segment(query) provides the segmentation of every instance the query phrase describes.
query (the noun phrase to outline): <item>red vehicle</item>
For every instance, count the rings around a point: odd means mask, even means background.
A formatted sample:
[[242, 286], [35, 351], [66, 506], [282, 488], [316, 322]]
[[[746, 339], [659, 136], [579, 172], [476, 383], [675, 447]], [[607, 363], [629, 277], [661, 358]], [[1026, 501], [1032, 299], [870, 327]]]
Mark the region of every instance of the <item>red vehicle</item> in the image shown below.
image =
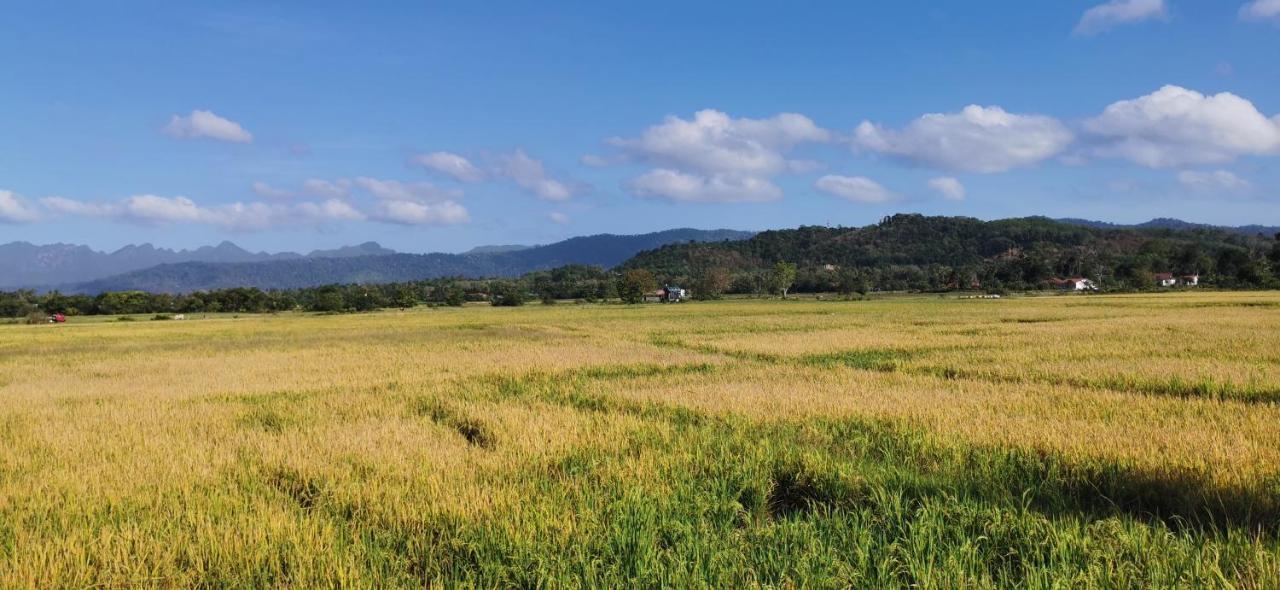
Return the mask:
[[66, 323], [66, 315], [59, 313], [49, 316], [49, 323]]

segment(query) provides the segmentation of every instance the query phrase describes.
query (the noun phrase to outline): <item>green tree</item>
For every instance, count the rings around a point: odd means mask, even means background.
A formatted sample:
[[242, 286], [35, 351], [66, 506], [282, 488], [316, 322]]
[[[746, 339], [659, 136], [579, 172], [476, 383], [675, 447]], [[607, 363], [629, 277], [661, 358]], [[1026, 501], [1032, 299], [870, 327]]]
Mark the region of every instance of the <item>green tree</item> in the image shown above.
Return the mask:
[[322, 287], [314, 293], [308, 305], [306, 306], [309, 311], [322, 312], [339, 312], [344, 310], [345, 304], [343, 293], [335, 286]]
[[795, 281], [796, 275], [796, 266], [794, 263], [778, 262], [774, 266], [770, 278], [770, 287], [773, 292], [780, 295], [785, 299], [789, 290]]
[[846, 297], [850, 297], [855, 293], [865, 296], [870, 289], [870, 285], [868, 280], [864, 274], [853, 269], [841, 269], [837, 285], [840, 293]]
[[517, 283], [504, 281], [493, 285], [490, 303], [494, 306], [502, 306], [511, 307], [524, 305], [525, 301], [525, 293], [522, 287]]
[[461, 307], [464, 303], [466, 299], [465, 292], [462, 287], [455, 283], [451, 282], [443, 287], [443, 302], [447, 305], [453, 307]]
[[657, 283], [651, 272], [645, 269], [634, 269], [623, 274], [619, 281], [617, 291], [623, 302], [630, 304], [640, 303], [644, 301], [645, 294], [657, 289]]
[[596, 298], [602, 301], [607, 302], [618, 297], [617, 283], [612, 280], [603, 280], [598, 283], [596, 290]]

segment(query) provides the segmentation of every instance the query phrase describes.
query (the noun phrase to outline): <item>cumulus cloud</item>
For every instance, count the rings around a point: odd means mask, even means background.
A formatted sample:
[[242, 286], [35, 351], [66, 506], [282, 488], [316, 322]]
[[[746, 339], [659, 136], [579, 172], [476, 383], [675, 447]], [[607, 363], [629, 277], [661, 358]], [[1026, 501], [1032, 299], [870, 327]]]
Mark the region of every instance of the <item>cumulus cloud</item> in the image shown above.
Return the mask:
[[39, 211], [26, 199], [8, 190], [0, 190], [0, 222], [23, 223], [35, 221], [40, 218]]
[[485, 173], [466, 158], [454, 153], [440, 151], [426, 154], [421, 154], [412, 158], [412, 162], [423, 167], [448, 176], [461, 182], [477, 182], [485, 178]]
[[252, 135], [239, 124], [207, 110], [193, 110], [189, 116], [173, 115], [167, 125], [161, 131], [172, 138], [186, 139], [206, 138], [239, 143], [252, 143]]
[[1239, 12], [1240, 18], [1247, 21], [1257, 21], [1274, 20], [1280, 23], [1280, 0], [1254, 0], [1242, 6]]
[[776, 200], [782, 198], [782, 190], [769, 180], [750, 176], [724, 175], [706, 176], [659, 168], [644, 174], [628, 182], [627, 186], [633, 194], [643, 197], [656, 197], [687, 202], [762, 202]]
[[941, 169], [985, 173], [1001, 172], [1038, 163], [1059, 153], [1073, 141], [1073, 135], [1059, 120], [1046, 116], [1008, 113], [998, 106], [969, 105], [957, 114], [926, 114], [899, 131], [890, 130], [867, 121], [862, 122], [855, 131], [854, 144], [858, 148], [893, 156], [915, 164]]
[[464, 223], [469, 221], [469, 214], [463, 206], [453, 201], [445, 201], [433, 203], [428, 203], [400, 200], [386, 200], [377, 204], [373, 217], [377, 220], [404, 225], [446, 225]]
[[366, 177], [359, 177], [354, 180], [354, 184], [379, 200], [390, 201], [402, 201], [422, 203], [436, 202], [459, 198], [463, 194], [459, 190], [442, 188], [428, 182], [403, 182], [392, 180], [383, 180]]
[[548, 214], [548, 218], [554, 223], [563, 225], [568, 224], [570, 220], [569, 216], [561, 212], [556, 211]]
[[1111, 0], [1106, 3], [1092, 7], [1085, 12], [1075, 28], [1074, 34], [1087, 36], [1095, 35], [1120, 25], [1136, 23], [1151, 20], [1167, 18], [1167, 11], [1163, 0]]
[[1258, 111], [1250, 101], [1227, 92], [1209, 96], [1177, 86], [1168, 85], [1153, 93], [1136, 99], [1119, 101], [1108, 106], [1101, 115], [1085, 122], [1084, 127], [1096, 140], [1094, 151], [1099, 156], [1123, 158], [1153, 168], [1229, 162], [1240, 156], [1280, 153], [1280, 118], [1270, 119]]
[[854, 202], [872, 204], [889, 202], [898, 199], [897, 195], [871, 179], [859, 176], [854, 177], [835, 175], [827, 175], [820, 178], [815, 182], [814, 187], [823, 192]]
[[1177, 181], [1187, 188], [1198, 191], [1239, 192], [1250, 188], [1251, 184], [1228, 170], [1200, 171], [1187, 170], [1177, 173]]
[[574, 188], [564, 182], [552, 178], [546, 171], [542, 162], [529, 156], [521, 149], [514, 152], [500, 155], [495, 158], [494, 174], [509, 179], [525, 190], [543, 199], [555, 201], [562, 201], [571, 198], [575, 192]]
[[[781, 191], [770, 178], [778, 174], [815, 170], [814, 162], [788, 159], [788, 154], [799, 144], [831, 141], [834, 135], [801, 114], [783, 113], [767, 119], [734, 118], [721, 111], [707, 109], [695, 113], [692, 120], [670, 115], [660, 124], [649, 127], [638, 138], [611, 138], [607, 143], [620, 149], [624, 158], [654, 165], [655, 169], [630, 182], [633, 192], [642, 196], [657, 196], [686, 201], [720, 202], [773, 200], [781, 197]], [[584, 156], [584, 162], [593, 165], [612, 163], [607, 159], [595, 155], [589, 161]]]
[[958, 201], [963, 200], [966, 196], [966, 190], [963, 184], [957, 179], [953, 177], [939, 177], [928, 180], [928, 185], [945, 199]]
[[264, 182], [258, 181], [254, 181], [251, 187], [254, 193], [261, 197], [273, 199], [286, 199], [294, 196], [292, 192], [287, 190], [274, 187]]
[[637, 159], [662, 167], [699, 173], [705, 175], [730, 174], [758, 176], [780, 173], [788, 168], [787, 151], [799, 143], [829, 141], [831, 133], [819, 127], [803, 115], [786, 113], [767, 119], [732, 118], [723, 112], [708, 109], [697, 112], [691, 121], [670, 115], [662, 123], [649, 128], [638, 138], [631, 139], [615, 138], [607, 141]]

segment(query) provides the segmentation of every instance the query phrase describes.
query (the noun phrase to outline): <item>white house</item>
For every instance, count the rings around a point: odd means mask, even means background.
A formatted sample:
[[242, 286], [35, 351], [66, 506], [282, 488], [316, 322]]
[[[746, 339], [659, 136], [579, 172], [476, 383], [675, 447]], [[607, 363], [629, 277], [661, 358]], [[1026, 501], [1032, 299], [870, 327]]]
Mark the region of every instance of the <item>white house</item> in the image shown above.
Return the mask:
[[1178, 284], [1177, 278], [1171, 273], [1154, 273], [1154, 279], [1157, 285], [1161, 287], [1172, 287]]

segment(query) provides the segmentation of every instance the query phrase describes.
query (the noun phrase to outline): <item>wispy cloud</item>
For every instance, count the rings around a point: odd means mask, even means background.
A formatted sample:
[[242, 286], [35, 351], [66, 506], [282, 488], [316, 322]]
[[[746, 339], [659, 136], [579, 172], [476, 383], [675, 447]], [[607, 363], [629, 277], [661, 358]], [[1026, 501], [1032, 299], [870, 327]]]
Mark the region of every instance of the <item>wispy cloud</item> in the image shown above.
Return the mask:
[[203, 110], [195, 110], [186, 116], [173, 115], [168, 124], [161, 129], [163, 133], [173, 138], [186, 139], [206, 138], [237, 143], [251, 143], [254, 137], [238, 123], [219, 116], [211, 111]]
[[854, 202], [870, 204], [886, 203], [898, 199], [897, 195], [871, 179], [860, 176], [853, 177], [837, 175], [827, 175], [818, 179], [814, 185], [819, 191]]
[[0, 222], [17, 223], [25, 223], [35, 221], [41, 217], [39, 212], [31, 202], [11, 191], [5, 190], [0, 190]]
[[1093, 36], [1121, 25], [1168, 18], [1164, 0], [1112, 0], [1106, 3], [1092, 7], [1085, 12], [1075, 28], [1074, 34], [1084, 36]]

